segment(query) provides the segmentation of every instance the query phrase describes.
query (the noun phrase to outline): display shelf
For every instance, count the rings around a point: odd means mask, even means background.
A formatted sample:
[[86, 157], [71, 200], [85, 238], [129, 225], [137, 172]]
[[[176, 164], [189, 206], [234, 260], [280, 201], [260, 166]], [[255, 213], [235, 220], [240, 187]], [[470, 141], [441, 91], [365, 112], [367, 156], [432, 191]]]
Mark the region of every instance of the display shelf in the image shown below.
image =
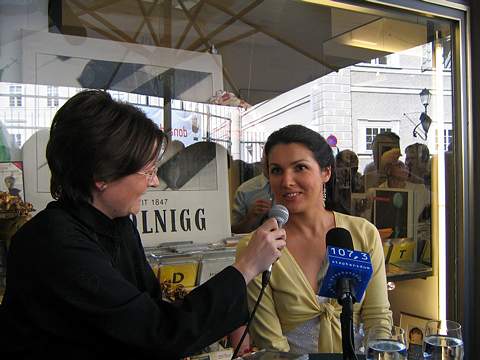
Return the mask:
[[160, 283], [164, 300], [172, 301], [172, 302], [183, 299], [187, 294], [197, 286], [202, 284], [216, 274], [234, 263], [235, 259], [235, 248], [228, 247], [223, 243], [207, 243], [203, 244], [183, 243], [170, 244], [158, 247], [145, 248], [146, 257]]
[[421, 278], [426, 278], [433, 275], [433, 271], [432, 268], [426, 265], [418, 263], [413, 263], [409, 264], [405, 263], [406, 264], [387, 264], [386, 267], [387, 281], [401, 281], [414, 279]]

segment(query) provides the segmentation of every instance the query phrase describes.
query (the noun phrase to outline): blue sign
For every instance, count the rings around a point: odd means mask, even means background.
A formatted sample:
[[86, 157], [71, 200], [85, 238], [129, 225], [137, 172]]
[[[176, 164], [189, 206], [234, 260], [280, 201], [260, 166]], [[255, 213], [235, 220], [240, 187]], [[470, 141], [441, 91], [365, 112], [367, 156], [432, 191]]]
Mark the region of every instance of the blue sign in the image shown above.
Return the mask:
[[337, 280], [341, 278], [349, 278], [353, 280], [352, 284], [356, 299], [359, 302], [363, 296], [373, 272], [370, 255], [364, 252], [329, 246], [327, 246], [327, 254], [328, 270], [323, 280], [319, 295], [324, 297], [337, 298], [336, 289]]

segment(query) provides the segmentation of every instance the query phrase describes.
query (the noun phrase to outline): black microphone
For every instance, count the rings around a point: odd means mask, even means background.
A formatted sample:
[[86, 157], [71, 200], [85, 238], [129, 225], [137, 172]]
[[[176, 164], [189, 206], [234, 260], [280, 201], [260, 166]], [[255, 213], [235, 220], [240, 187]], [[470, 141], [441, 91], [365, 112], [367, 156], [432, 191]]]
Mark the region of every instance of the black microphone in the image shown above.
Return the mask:
[[326, 239], [327, 251], [326, 260], [328, 264], [328, 269], [318, 295], [325, 297], [335, 298], [341, 303], [347, 292], [352, 295], [354, 302], [360, 301], [365, 291], [373, 272], [373, 270], [369, 254], [364, 252], [354, 250], [352, 238], [350, 232], [343, 228], [333, 228], [327, 232]]
[[326, 245], [331, 246], [340, 247], [353, 250], [353, 241], [350, 232], [344, 228], [336, 227], [329, 230], [326, 235]]
[[[270, 218], [275, 218], [278, 224], [279, 228], [282, 228], [287, 222], [289, 217], [289, 213], [287, 208], [285, 206], [278, 204], [274, 204], [271, 208], [268, 214], [269, 219]], [[273, 264], [271, 264], [268, 269], [263, 272], [262, 277], [262, 281], [263, 287], [267, 285], [270, 278], [271, 273]]]
[[368, 253], [354, 250], [352, 238], [350, 232], [343, 228], [333, 228], [327, 232], [326, 237], [327, 252], [326, 259], [328, 266], [327, 272], [323, 280], [319, 295], [324, 297], [335, 298], [342, 307], [342, 312], [340, 317], [341, 323], [343, 358], [344, 360], [357, 359], [353, 346], [353, 304], [362, 298], [373, 272], [370, 256]]

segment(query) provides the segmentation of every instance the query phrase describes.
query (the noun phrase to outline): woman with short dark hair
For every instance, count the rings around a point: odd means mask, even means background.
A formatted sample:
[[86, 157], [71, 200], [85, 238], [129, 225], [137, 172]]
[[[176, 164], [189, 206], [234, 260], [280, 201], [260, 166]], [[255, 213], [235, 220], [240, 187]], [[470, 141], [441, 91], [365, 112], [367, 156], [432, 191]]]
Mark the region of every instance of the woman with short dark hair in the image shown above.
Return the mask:
[[130, 105], [114, 101], [107, 92], [99, 91], [84, 91], [71, 98], [56, 114], [52, 124], [47, 149], [47, 160], [52, 173], [51, 192], [55, 199], [17, 232], [12, 241], [8, 256], [8, 272], [6, 292], [0, 310], [0, 351], [16, 359], [32, 359], [40, 356], [91, 359], [101, 358], [105, 359], [178, 358], [189, 355], [214, 342], [247, 320], [246, 284], [278, 258], [285, 243], [285, 233], [272, 218], [256, 231], [254, 240], [244, 256], [188, 295], [181, 304], [175, 305], [162, 301], [159, 283], [147, 262], [138, 232], [128, 215], [139, 212], [142, 194], [150, 187], [158, 187], [157, 166], [166, 144], [165, 134], [139, 110]]
[[157, 161], [165, 148], [167, 141], [165, 134], [139, 109], [126, 103], [116, 102], [107, 92], [91, 90], [81, 92], [73, 97], [58, 110], [52, 122], [49, 141], [46, 150], [46, 155], [51, 174], [51, 190], [53, 198], [71, 202], [92, 202], [92, 190], [95, 181], [109, 182], [138, 171], [146, 164]]

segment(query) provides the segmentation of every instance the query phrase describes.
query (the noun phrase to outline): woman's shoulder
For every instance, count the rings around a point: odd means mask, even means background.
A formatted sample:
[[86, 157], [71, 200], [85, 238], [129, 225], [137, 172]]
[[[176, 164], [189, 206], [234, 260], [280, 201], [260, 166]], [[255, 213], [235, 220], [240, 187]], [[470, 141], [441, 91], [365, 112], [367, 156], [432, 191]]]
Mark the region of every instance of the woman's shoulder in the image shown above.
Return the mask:
[[407, 181], [406, 184], [405, 188], [409, 190], [420, 191], [427, 191], [427, 189], [424, 183], [415, 183]]
[[25, 227], [38, 228], [42, 227], [42, 225], [46, 226], [51, 228], [52, 223], [59, 221], [68, 217], [68, 213], [60, 208], [61, 207], [56, 206], [55, 202], [52, 202], [47, 205], [47, 207], [41, 210], [32, 217], [25, 225]]
[[357, 216], [349, 215], [337, 212], [334, 212], [336, 226], [339, 227], [364, 227], [368, 229], [375, 229], [376, 231], [376, 228], [371, 222], [364, 218]]
[[85, 233], [85, 226], [66, 209], [55, 201], [49, 203], [46, 208], [40, 211], [27, 222], [19, 231], [19, 236], [34, 237], [40, 241], [43, 241], [40, 239], [46, 239], [51, 242], [57, 239], [61, 242], [71, 234]]
[[47, 223], [51, 229], [55, 229], [60, 226], [67, 227], [76, 224], [75, 218], [68, 209], [63, 206], [56, 201], [51, 201], [47, 206], [47, 207], [38, 214], [38, 223]]
[[40, 253], [44, 255], [48, 252], [54, 253], [58, 249], [58, 245], [63, 242], [66, 234], [70, 233], [68, 222], [63, 220], [69, 215], [55, 208], [54, 209], [47, 207], [37, 213], [22, 226], [18, 230], [12, 238], [12, 244], [15, 243], [15, 248], [22, 249], [28, 248], [32, 252]]
[[341, 227], [347, 229], [351, 233], [355, 248], [366, 249], [370, 248], [372, 243], [375, 239], [379, 238], [378, 231], [374, 224], [364, 218], [335, 212], [335, 219], [337, 227]]

